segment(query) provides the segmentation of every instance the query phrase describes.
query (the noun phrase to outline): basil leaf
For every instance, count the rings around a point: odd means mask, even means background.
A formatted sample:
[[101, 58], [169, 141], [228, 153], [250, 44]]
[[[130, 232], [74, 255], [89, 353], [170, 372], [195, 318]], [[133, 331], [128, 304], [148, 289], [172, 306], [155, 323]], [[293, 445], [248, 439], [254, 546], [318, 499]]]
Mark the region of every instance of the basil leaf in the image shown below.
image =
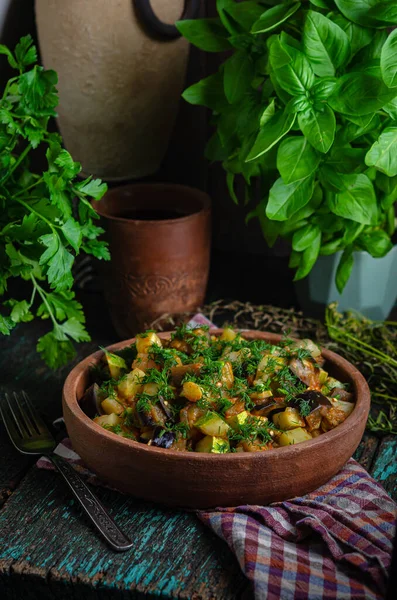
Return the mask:
[[289, 19], [301, 6], [301, 2], [293, 2], [291, 3], [277, 5], [265, 11], [253, 25], [252, 28], [251, 33], [255, 34], [270, 31], [274, 29], [279, 25]]
[[299, 267], [295, 275], [294, 280], [295, 281], [302, 279], [307, 276], [312, 269], [317, 260], [320, 251], [322, 235], [320, 230], [321, 229], [317, 228], [317, 233], [310, 246], [305, 249], [302, 255]]
[[323, 8], [328, 9], [332, 8], [334, 4], [334, 0], [310, 0], [311, 3], [320, 8]]
[[250, 57], [245, 50], [239, 50], [224, 63], [224, 89], [226, 97], [229, 103], [233, 104], [241, 100], [250, 87], [254, 74], [254, 68]]
[[217, 12], [223, 25], [228, 32], [232, 35], [240, 35], [241, 31], [235, 24], [233, 20], [230, 17], [227, 12], [227, 8], [234, 3], [233, 0], [216, 0], [216, 6]]
[[279, 235], [280, 231], [280, 227], [281, 223], [270, 219], [266, 215], [266, 208], [265, 204], [261, 203], [258, 207], [257, 214], [261, 227], [263, 235], [269, 247], [273, 247]]
[[313, 173], [320, 163], [320, 159], [305, 137], [299, 136], [294, 137], [290, 137], [282, 141], [279, 147], [277, 157], [277, 167], [284, 182], [288, 184], [300, 179], [307, 177]]
[[383, 106], [382, 108], [393, 120], [397, 121], [397, 97], [391, 101]]
[[260, 120], [260, 127], [263, 127], [275, 114], [275, 99], [273, 99], [265, 109], [261, 115]]
[[339, 147], [335, 146], [327, 157], [325, 164], [340, 173], [350, 174], [357, 170], [363, 169], [362, 168], [366, 150], [363, 148]]
[[335, 174], [340, 189], [330, 200], [330, 208], [333, 213], [339, 216], [368, 225], [377, 223], [378, 212], [375, 191], [372, 183], [366, 174], [355, 174], [351, 175]]
[[348, 62], [351, 52], [350, 42], [346, 34], [339, 26], [323, 15], [321, 13], [309, 10], [306, 16], [303, 35], [303, 44], [305, 53], [311, 63], [314, 73], [321, 77], [334, 76], [337, 69], [343, 66]]
[[224, 90], [223, 78], [222, 74], [218, 72], [203, 79], [187, 88], [183, 93], [182, 96], [185, 100], [191, 104], [198, 105], [202, 105], [216, 111], [220, 111], [228, 105]]
[[241, 4], [236, 4], [234, 1], [225, 7], [224, 11], [231, 15], [232, 18], [245, 30], [249, 32], [254, 24], [259, 18], [263, 13], [263, 7], [255, 2], [248, 0]]
[[397, 87], [397, 30], [394, 30], [387, 39], [382, 49], [380, 65], [381, 67], [382, 77], [384, 81], [389, 88]]
[[339, 239], [333, 240], [332, 240], [326, 243], [320, 248], [320, 253], [318, 253], [322, 256], [327, 256], [332, 255], [339, 251], [341, 248], [342, 244], [342, 240], [338, 238]]
[[349, 40], [351, 49], [351, 57], [355, 56], [360, 50], [371, 43], [372, 39], [372, 31], [355, 23], [354, 23], [339, 13], [332, 13], [327, 16], [342, 29], [346, 34]]
[[397, 175], [397, 127], [390, 127], [385, 129], [367, 153], [365, 159], [366, 166], [372, 166], [388, 176], [393, 177]]
[[375, 76], [359, 72], [347, 74], [339, 79], [329, 100], [329, 104], [335, 111], [348, 114], [365, 115], [380, 109], [397, 95], [397, 90], [394, 91], [389, 89], [382, 80]]
[[386, 27], [391, 25], [395, 25], [397, 21], [397, 8], [395, 0], [387, 0], [382, 2], [377, 2], [368, 12], [367, 17], [374, 27]]
[[246, 161], [254, 160], [268, 151], [283, 137], [288, 133], [295, 121], [296, 115], [287, 114], [280, 111], [271, 118], [259, 132], [253, 146], [250, 151], [246, 159]]
[[394, 0], [388, 0], [381, 2], [378, 0], [334, 0], [337, 6], [344, 16], [358, 24], [368, 27], [385, 27], [396, 22], [397, 18], [397, 7]]
[[380, 258], [386, 255], [393, 247], [390, 237], [385, 231], [381, 230], [374, 230], [367, 233], [362, 234], [359, 239], [358, 242], [361, 246], [375, 258]]
[[283, 221], [289, 218], [300, 209], [304, 207], [310, 200], [313, 194], [314, 186], [314, 181], [313, 177], [309, 177], [293, 182], [287, 185], [283, 182], [282, 177], [276, 180], [269, 193], [269, 199], [265, 214], [271, 219], [278, 221]]
[[315, 80], [310, 64], [304, 54], [298, 50], [281, 42], [279, 36], [275, 36], [272, 40], [269, 51], [269, 59], [272, 70], [279, 86], [291, 95], [301, 95], [306, 93], [312, 86]]
[[209, 18], [207, 19], [189, 19], [178, 21], [175, 24], [179, 32], [191, 43], [202, 50], [209, 52], [219, 52], [231, 49], [231, 45], [228, 39], [228, 32], [223, 25], [219, 18]]
[[341, 257], [337, 268], [336, 275], [336, 285], [339, 293], [342, 293], [351, 275], [354, 263], [353, 250], [352, 246], [348, 246], [344, 251]]
[[361, 233], [365, 227], [365, 225], [354, 221], [349, 220], [345, 220], [343, 239], [344, 245], [348, 245], [352, 244]]
[[323, 111], [319, 111], [313, 108], [305, 110], [305, 111], [298, 114], [298, 120], [300, 128], [305, 136], [315, 149], [323, 153], [327, 153], [332, 145], [334, 141], [336, 126], [336, 121], [335, 116], [331, 108], [327, 105], [325, 105]]
[[295, 232], [292, 239], [292, 248], [296, 251], [301, 252], [305, 250], [315, 242], [317, 237], [320, 232], [320, 227], [310, 224], [308, 224]]

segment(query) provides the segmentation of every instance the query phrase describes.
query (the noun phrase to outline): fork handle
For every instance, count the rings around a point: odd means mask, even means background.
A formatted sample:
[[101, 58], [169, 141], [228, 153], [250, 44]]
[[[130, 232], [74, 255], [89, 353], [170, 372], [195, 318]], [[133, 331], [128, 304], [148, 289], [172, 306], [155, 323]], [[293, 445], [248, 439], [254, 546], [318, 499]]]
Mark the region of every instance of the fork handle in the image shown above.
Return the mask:
[[46, 455], [62, 475], [75, 497], [99, 532], [113, 550], [121, 552], [131, 548], [133, 544], [119, 528], [97, 497], [91, 491], [72, 466], [64, 459], [58, 455], [54, 454]]

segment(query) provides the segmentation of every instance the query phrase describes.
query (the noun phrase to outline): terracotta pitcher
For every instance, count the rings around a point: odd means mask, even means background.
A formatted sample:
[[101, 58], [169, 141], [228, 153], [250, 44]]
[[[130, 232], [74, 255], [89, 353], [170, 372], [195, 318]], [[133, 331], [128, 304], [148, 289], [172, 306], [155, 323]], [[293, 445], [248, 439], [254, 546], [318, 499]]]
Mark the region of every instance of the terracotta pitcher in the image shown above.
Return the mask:
[[[66, 146], [76, 160], [82, 163], [84, 172], [109, 180], [135, 179], [154, 173], [158, 168], [165, 154], [177, 113], [180, 95], [183, 88], [188, 54], [188, 42], [177, 34], [172, 24], [181, 17], [185, 6], [184, 0], [90, 0], [36, 0], [35, 5], [39, 43], [44, 66], [58, 71], [60, 103], [58, 110], [58, 123]], [[194, 8], [190, 1], [186, 5], [196, 10], [198, 0], [194, 0]]]
[[102, 216], [110, 245], [111, 261], [103, 264], [104, 290], [114, 326], [120, 338], [125, 339], [148, 327], [155, 319], [167, 313], [175, 314], [194, 310], [203, 303], [208, 278], [210, 251], [210, 200], [207, 194], [193, 188], [171, 184], [134, 184], [115, 188], [108, 192], [101, 201], [95, 203], [96, 210]]

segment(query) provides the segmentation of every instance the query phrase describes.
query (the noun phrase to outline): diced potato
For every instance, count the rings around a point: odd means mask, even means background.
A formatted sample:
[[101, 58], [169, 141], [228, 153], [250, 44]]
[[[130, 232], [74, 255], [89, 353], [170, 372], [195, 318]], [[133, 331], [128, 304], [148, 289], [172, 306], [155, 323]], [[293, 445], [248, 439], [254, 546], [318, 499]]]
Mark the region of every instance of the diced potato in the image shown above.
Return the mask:
[[234, 430], [238, 430], [240, 427], [240, 425], [244, 424], [249, 416], [249, 412], [245, 410], [244, 411], [226, 418], [226, 423]]
[[206, 435], [202, 440], [197, 443], [195, 449], [197, 452], [208, 453], [225, 453], [230, 451], [230, 447], [228, 441], [219, 437], [208, 435]]
[[[331, 406], [333, 407], [327, 408], [326, 412], [322, 421], [323, 430], [331, 429], [336, 427], [343, 422], [347, 418], [348, 414], [341, 407], [337, 406]], [[354, 407], [352, 403], [352, 411]], [[346, 404], [351, 404], [349, 403], [343, 403]]]
[[306, 350], [311, 354], [313, 358], [318, 358], [321, 354], [321, 350], [318, 345], [313, 342], [312, 340], [308, 339], [298, 340], [294, 346], [294, 347], [298, 348], [302, 348]]
[[225, 437], [230, 429], [229, 426], [220, 416], [213, 412], [208, 412], [207, 414], [196, 422], [195, 425], [201, 432], [207, 435], [218, 437]]
[[231, 342], [232, 341], [236, 338], [237, 334], [232, 328], [228, 327], [227, 327], [225, 328], [224, 328], [221, 337], [220, 335], [220, 340], [225, 341]]
[[158, 366], [153, 359], [149, 358], [148, 354], [146, 353], [138, 353], [135, 359], [132, 363], [131, 365], [131, 369], [135, 369], [137, 368], [144, 372], [148, 370], [148, 369], [157, 368]]
[[295, 428], [305, 427], [305, 422], [297, 409], [292, 407], [288, 407], [282, 412], [276, 413], [272, 418], [273, 422], [279, 429], [286, 430], [291, 430]]
[[112, 414], [99, 416], [94, 419], [94, 422], [103, 427], [107, 426], [110, 427], [117, 426], [115, 425], [121, 424], [122, 420], [117, 414], [113, 413]]
[[158, 396], [159, 386], [157, 383], [150, 382], [143, 385], [142, 392], [142, 393], [146, 394], [150, 396]]
[[332, 406], [342, 410], [345, 414], [347, 418], [352, 412], [355, 406], [355, 404], [351, 402], [347, 402], [339, 399], [331, 398], [330, 400], [332, 404]]
[[201, 387], [197, 383], [190, 381], [186, 381], [188, 382], [183, 383], [182, 390], [180, 395], [186, 398], [191, 402], [196, 402], [203, 397], [203, 392]]
[[122, 370], [127, 368], [127, 366], [124, 359], [121, 357], [109, 352], [106, 352], [105, 356], [109, 368], [110, 374], [113, 379], [118, 379], [121, 375]]
[[328, 378], [328, 373], [324, 370], [320, 368], [319, 370], [319, 374], [318, 376], [319, 382], [321, 385], [325, 384]]
[[126, 375], [126, 376], [117, 386], [118, 393], [122, 399], [133, 398], [136, 394], [141, 392], [143, 387], [141, 382], [145, 375], [144, 371], [138, 368], [136, 368]]
[[139, 334], [136, 338], [136, 345], [138, 353], [148, 353], [149, 349], [152, 345], [162, 346], [162, 342], [155, 332], [146, 332], [148, 333]]
[[273, 394], [271, 390], [269, 389], [270, 390], [257, 391], [250, 393], [250, 398], [257, 404], [259, 400], [263, 400], [267, 398], [270, 398]]
[[314, 438], [319, 437], [322, 433], [323, 432], [319, 429], [314, 429], [314, 430], [310, 432], [312, 436], [312, 438]]
[[265, 354], [262, 358], [258, 365], [255, 379], [254, 384], [265, 382], [275, 373], [281, 370], [286, 364], [286, 359], [282, 357], [277, 356], [274, 354]]
[[310, 440], [312, 437], [310, 433], [305, 429], [299, 427], [282, 433], [278, 439], [279, 446], [286, 446], [295, 444]]
[[192, 348], [189, 343], [185, 340], [177, 338], [175, 338], [170, 342], [169, 347], [175, 349], [188, 355], [192, 353]]
[[319, 429], [321, 424], [322, 417], [321, 412], [318, 408], [306, 416], [305, 419], [307, 425], [307, 429], [311, 432], [312, 436], [314, 431]]
[[251, 355], [251, 350], [246, 347], [242, 348], [239, 350], [231, 350], [230, 346], [227, 346], [224, 350], [221, 357], [223, 360], [227, 360], [232, 363], [236, 363], [238, 364], [248, 359]]
[[124, 410], [124, 406], [114, 398], [106, 398], [103, 402], [102, 400], [101, 406], [104, 412], [108, 415], [112, 414], [113, 413], [120, 415]]
[[234, 375], [232, 365], [229, 361], [226, 361], [222, 367], [221, 375], [221, 379], [222, 383], [226, 388], [230, 389], [233, 387], [234, 381]]
[[240, 448], [245, 452], [256, 452], [269, 450], [273, 448], [273, 444], [270, 442], [264, 442], [257, 438], [254, 441], [246, 440], [239, 442], [237, 447], [238, 451], [241, 451]]

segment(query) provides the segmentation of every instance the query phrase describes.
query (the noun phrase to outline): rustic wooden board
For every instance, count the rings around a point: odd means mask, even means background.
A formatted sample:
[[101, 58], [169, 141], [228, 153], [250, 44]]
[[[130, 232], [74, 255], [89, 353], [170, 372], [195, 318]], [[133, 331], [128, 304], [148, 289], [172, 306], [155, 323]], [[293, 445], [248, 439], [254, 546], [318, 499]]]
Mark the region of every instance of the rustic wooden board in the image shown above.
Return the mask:
[[4, 590], [3, 598], [17, 600], [37, 597], [62, 600], [70, 599], [73, 586], [73, 599], [91, 599], [152, 597], [223, 599], [239, 598], [248, 585], [235, 559], [225, 544], [200, 523], [195, 514], [148, 505], [112, 491], [99, 488], [94, 489], [136, 544], [132, 551], [122, 554], [111, 553], [91, 529], [57, 474], [32, 468], [0, 513], [0, 590]]

